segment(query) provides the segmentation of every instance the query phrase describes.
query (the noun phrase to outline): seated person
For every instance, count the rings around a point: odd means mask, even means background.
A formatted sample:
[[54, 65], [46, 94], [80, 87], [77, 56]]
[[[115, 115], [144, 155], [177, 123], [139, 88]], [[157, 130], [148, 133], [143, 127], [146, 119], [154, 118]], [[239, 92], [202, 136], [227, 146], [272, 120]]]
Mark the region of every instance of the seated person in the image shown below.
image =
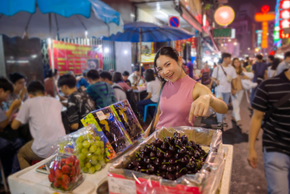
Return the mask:
[[131, 83], [129, 79], [128, 80], [129, 75], [130, 75], [128, 71], [124, 71], [122, 75], [124, 81], [127, 85], [131, 87]]
[[[17, 172], [12, 170], [12, 167], [19, 166], [17, 156], [17, 152], [23, 144], [23, 140], [19, 138], [11, 139], [7, 139], [3, 138], [2, 133], [4, 129], [8, 126], [9, 122], [10, 119], [13, 113], [17, 109], [18, 109], [21, 104], [21, 100], [17, 99], [11, 103], [10, 107], [7, 112], [5, 112], [0, 108], [0, 140], [0, 158], [4, 169], [4, 173], [6, 177], [8, 177], [12, 171], [12, 173]], [[0, 77], [0, 104], [6, 101], [9, 96], [9, 94], [13, 92], [13, 85], [5, 78], [1, 76]]]
[[131, 89], [131, 87], [127, 84], [124, 82], [122, 75], [120, 72], [115, 72], [112, 79], [113, 83], [115, 83], [122, 87], [124, 91], [132, 90]]
[[83, 127], [82, 122], [81, 124], [81, 119], [85, 117], [86, 115], [95, 110], [95, 108], [94, 101], [90, 98], [86, 92], [77, 90], [76, 85], [76, 78], [73, 76], [69, 74], [65, 74], [60, 77], [58, 81], [58, 86], [61, 90], [64, 95], [68, 96], [67, 109], [66, 114], [67, 112], [68, 119], [70, 126], [70, 127], [73, 131], [78, 130], [78, 129]]
[[45, 90], [46, 94], [47, 95], [51, 97], [55, 97], [57, 95], [61, 101], [67, 100], [66, 98], [60, 95], [55, 81], [58, 79], [59, 73], [58, 75], [58, 71], [56, 68], [53, 73], [52, 69], [49, 69], [48, 75], [46, 76], [48, 76], [44, 81]]
[[87, 83], [87, 78], [86, 73], [87, 75], [87, 71], [86, 69], [83, 73], [83, 76], [82, 76], [77, 79], [77, 83], [76, 88], [78, 89], [80, 88], [85, 91], [86, 89], [89, 85], [88, 81]]
[[33, 81], [29, 83], [27, 88], [28, 92], [30, 98], [22, 105], [19, 112], [15, 118], [12, 123], [11, 128], [15, 130], [19, 128], [23, 124], [29, 123], [30, 130], [33, 140], [27, 143], [19, 150], [18, 157], [19, 162], [21, 169], [29, 167], [31, 160], [41, 160], [47, 157], [51, 154], [51, 149], [52, 143], [60, 137], [65, 136], [65, 130], [62, 121], [61, 113], [62, 109], [62, 105], [59, 101], [54, 98], [45, 96], [45, 89], [43, 84], [39, 81]]
[[[23, 74], [16, 72], [9, 74], [8, 79], [12, 82], [13, 86], [13, 92], [10, 93], [7, 99], [7, 100], [2, 103], [2, 108], [4, 111], [8, 111], [9, 107], [10, 109], [11, 104], [14, 100], [19, 99], [22, 101], [24, 101], [29, 98], [28, 97], [26, 86], [26, 78]], [[1, 103], [0, 105], [1, 107]]]
[[[154, 77], [154, 71], [151, 69], [147, 69], [145, 72], [145, 79], [147, 83], [147, 93], [148, 93], [147, 97], [143, 100], [139, 101], [137, 104], [138, 111], [144, 116], [144, 109], [145, 105], [151, 104], [158, 103], [160, 89], [161, 87], [161, 83], [159, 79]], [[151, 112], [150, 114], [153, 119], [153, 113]]]
[[108, 106], [117, 102], [114, 90], [111, 86], [111, 85], [105, 82], [103, 82], [100, 80], [100, 76], [97, 70], [93, 69], [92, 69], [88, 71], [87, 75], [88, 81], [90, 85], [87, 89], [87, 93], [95, 103], [95, 109], [99, 109]]
[[132, 89], [137, 89], [137, 86], [141, 85], [145, 84], [144, 83], [140, 74], [139, 68], [137, 66], [134, 70], [134, 72], [127, 78], [130, 80]]
[[112, 80], [112, 76], [109, 72], [105, 71], [104, 71], [100, 73], [100, 80], [109, 84], [113, 87], [116, 98], [118, 102], [121, 101], [126, 100], [127, 98], [126, 94], [122, 87], [116, 83], [113, 83]]

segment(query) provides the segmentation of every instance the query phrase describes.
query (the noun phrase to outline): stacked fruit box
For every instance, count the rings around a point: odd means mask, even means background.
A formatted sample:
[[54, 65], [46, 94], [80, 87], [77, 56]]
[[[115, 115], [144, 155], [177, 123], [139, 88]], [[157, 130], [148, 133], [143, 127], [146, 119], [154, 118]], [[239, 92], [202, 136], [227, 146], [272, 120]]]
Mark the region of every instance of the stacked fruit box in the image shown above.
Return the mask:
[[[114, 193], [118, 194], [121, 190], [126, 191], [134, 191], [141, 194], [150, 193], [177, 193], [192, 193], [196, 194], [205, 193], [215, 193], [219, 185], [221, 179], [224, 166], [224, 155], [222, 147], [222, 135], [221, 131], [189, 127], [177, 127], [175, 128], [163, 128], [155, 132], [149, 137], [134, 149], [124, 155], [118, 160], [114, 162], [108, 173], [108, 180], [110, 193]], [[179, 168], [177, 172], [176, 167]]]

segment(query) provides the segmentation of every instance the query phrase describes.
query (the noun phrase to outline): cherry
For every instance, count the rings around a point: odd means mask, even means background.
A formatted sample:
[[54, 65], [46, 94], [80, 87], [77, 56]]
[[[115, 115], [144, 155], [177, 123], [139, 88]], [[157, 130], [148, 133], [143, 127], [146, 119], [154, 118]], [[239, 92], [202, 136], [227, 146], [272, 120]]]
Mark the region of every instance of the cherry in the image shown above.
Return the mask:
[[171, 145], [170, 147], [169, 145], [169, 150], [173, 153], [177, 152], [176, 151], [176, 150], [175, 146]]
[[170, 159], [169, 160], [169, 164], [174, 165], [176, 160], [172, 158]]
[[162, 140], [158, 138], [153, 142], [153, 144], [154, 146], [159, 147], [163, 144]]
[[181, 173], [177, 171], [175, 174], [176, 179], [177, 179], [183, 175]]
[[157, 147], [153, 145], [149, 148], [151, 148], [151, 151], [157, 152]]
[[175, 170], [175, 166], [170, 165], [168, 166], [167, 167], [167, 171], [170, 172], [174, 172]]
[[164, 154], [159, 150], [157, 150], [157, 152], [156, 156], [159, 158], [163, 158], [164, 156]]
[[134, 169], [134, 165], [132, 161], [131, 163], [128, 164], [127, 169]]
[[151, 151], [149, 157], [150, 155], [150, 159], [152, 157], [156, 157], [156, 152]]
[[161, 170], [166, 171], [167, 171], [167, 166], [168, 165], [164, 164], [161, 166]]
[[166, 151], [168, 149], [169, 145], [167, 142], [163, 142], [163, 143], [160, 148], [164, 151]]
[[164, 156], [164, 157], [168, 159], [172, 157], [172, 153], [170, 151], [166, 151], [166, 152]]
[[187, 144], [188, 142], [188, 137], [185, 135], [184, 134], [181, 138], [183, 144]]
[[168, 173], [166, 177], [167, 177], [167, 179], [171, 180], [175, 180], [176, 178], [173, 174], [169, 173]]
[[194, 158], [197, 159], [201, 158], [200, 157], [200, 152], [198, 151], [197, 150], [194, 154]]
[[166, 172], [162, 172], [161, 175], [161, 177], [165, 179], [166, 177], [167, 179], [167, 173]]
[[188, 158], [187, 157], [183, 157], [183, 159], [182, 157], [180, 162], [183, 164], [187, 164], [188, 162]]

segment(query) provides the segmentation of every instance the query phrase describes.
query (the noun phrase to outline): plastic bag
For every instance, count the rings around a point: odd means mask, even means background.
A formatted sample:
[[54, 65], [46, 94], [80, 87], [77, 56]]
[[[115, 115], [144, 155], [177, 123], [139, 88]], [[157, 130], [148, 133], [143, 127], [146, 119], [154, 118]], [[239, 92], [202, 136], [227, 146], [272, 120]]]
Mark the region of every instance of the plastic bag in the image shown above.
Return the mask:
[[119, 102], [112, 105], [111, 106], [112, 110], [114, 111], [115, 115], [118, 119], [124, 126], [127, 132], [130, 137], [130, 139], [134, 142], [141, 138], [144, 133], [144, 132], [139, 122], [130, 105], [128, 101], [126, 100]]
[[50, 161], [50, 162], [46, 164], [46, 169], [50, 170], [49, 171], [48, 178], [51, 183], [51, 187], [54, 189], [62, 191], [71, 191], [83, 182], [84, 178], [80, 168], [80, 162], [74, 155], [70, 155], [59, 153]]
[[74, 154], [79, 160], [80, 165], [82, 172], [92, 174], [102, 169], [106, 165], [104, 164], [110, 160], [108, 159], [115, 157], [116, 153], [114, 152], [112, 147], [108, 140], [102, 131], [97, 131], [95, 125], [89, 125], [83, 128], [82, 128], [75, 132], [65, 136], [58, 139], [58, 143], [59, 151], [64, 154]]
[[114, 114], [112, 109], [109, 107], [105, 107], [107, 108], [100, 109], [91, 113], [85, 117], [82, 121], [83, 125], [85, 126], [89, 124], [95, 124], [97, 131], [103, 131], [103, 132], [109, 141], [114, 150], [116, 154], [119, 154], [126, 150], [128, 147], [132, 145], [132, 142], [122, 123], [118, 120]]

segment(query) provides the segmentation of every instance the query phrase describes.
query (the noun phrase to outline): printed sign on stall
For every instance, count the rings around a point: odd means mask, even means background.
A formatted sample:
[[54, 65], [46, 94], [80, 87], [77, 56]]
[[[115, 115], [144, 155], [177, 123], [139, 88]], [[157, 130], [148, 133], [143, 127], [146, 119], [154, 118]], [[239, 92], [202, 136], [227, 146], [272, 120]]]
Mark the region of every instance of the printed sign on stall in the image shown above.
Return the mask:
[[[60, 75], [62, 75], [69, 72], [70, 71], [74, 72], [76, 75], [82, 74], [82, 72], [86, 69], [96, 69], [100, 68], [103, 69], [103, 60], [102, 47], [101, 45], [91, 46], [85, 45], [81, 45], [69, 43], [57, 41], [53, 40], [53, 48], [54, 64], [56, 69], [58, 69]], [[49, 55], [50, 67], [52, 66], [51, 61], [51, 49], [49, 49]]]

